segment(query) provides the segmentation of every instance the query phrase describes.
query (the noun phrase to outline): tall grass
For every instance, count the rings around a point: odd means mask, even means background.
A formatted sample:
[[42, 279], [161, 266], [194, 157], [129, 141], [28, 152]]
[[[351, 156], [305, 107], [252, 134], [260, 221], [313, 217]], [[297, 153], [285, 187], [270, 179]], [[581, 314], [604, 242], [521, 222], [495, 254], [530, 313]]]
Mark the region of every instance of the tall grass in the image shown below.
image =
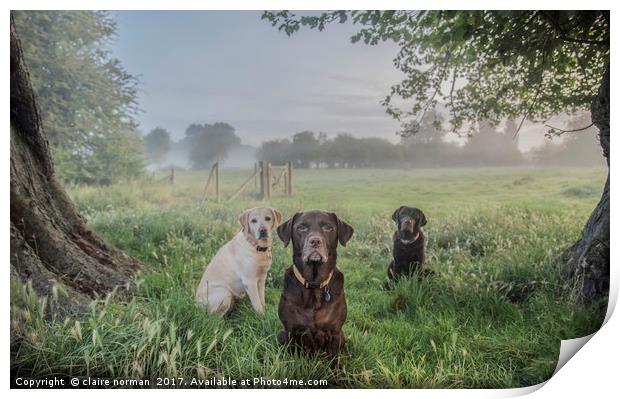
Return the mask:
[[[556, 262], [562, 251], [576, 239], [599, 194], [582, 187], [597, 187], [604, 177], [603, 171], [541, 171], [509, 170], [425, 171], [296, 171], [295, 198], [276, 197], [270, 202], [288, 216], [298, 209], [328, 208], [336, 211], [356, 228], [352, 241], [339, 252], [339, 267], [343, 271], [349, 312], [344, 330], [348, 340], [341, 355], [341, 370], [332, 371], [327, 358], [290, 353], [277, 345], [275, 337], [281, 326], [277, 314], [283, 271], [290, 263], [290, 250], [276, 242], [266, 290], [266, 316], [256, 316], [247, 299], [240, 301], [232, 315], [223, 319], [211, 316], [194, 303], [193, 293], [206, 264], [221, 245], [237, 233], [237, 214], [244, 208], [262, 203], [249, 195], [231, 204], [198, 204], [203, 176], [197, 173], [181, 175], [178, 186], [136, 184], [103, 188], [76, 187], [70, 193], [95, 229], [108, 240], [144, 262], [146, 268], [137, 276], [138, 290], [128, 303], [110, 295], [92, 302], [89, 313], [65, 318], [46, 318], [46, 309], [55, 306], [55, 298], [37, 298], [30, 286], [13, 280], [11, 294], [11, 368], [13, 376], [81, 376], [121, 378], [198, 377], [326, 379], [331, 387], [458, 387], [499, 388], [532, 385], [549, 378], [556, 366], [560, 340], [589, 334], [599, 327], [603, 317], [597, 307], [580, 307], [566, 300], [560, 289]], [[428, 266], [438, 273], [422, 282], [412, 279], [400, 281], [391, 292], [382, 288], [390, 258], [393, 209], [404, 203], [422, 207], [428, 219]], [[245, 173], [231, 172], [222, 177], [232, 187]]]

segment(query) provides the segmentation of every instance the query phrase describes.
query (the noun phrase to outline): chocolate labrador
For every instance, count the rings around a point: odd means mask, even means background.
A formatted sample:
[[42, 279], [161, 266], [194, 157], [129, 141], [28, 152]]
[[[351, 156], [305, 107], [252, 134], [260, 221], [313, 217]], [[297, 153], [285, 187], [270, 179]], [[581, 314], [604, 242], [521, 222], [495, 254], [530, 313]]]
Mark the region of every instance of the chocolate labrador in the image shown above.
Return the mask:
[[283, 288], [278, 311], [279, 317], [284, 327], [278, 334], [278, 342], [283, 345], [292, 344], [291, 348], [299, 348], [307, 353], [326, 352], [332, 359], [332, 367], [338, 367], [338, 354], [346, 339], [342, 329], [347, 315], [347, 308], [344, 289], [344, 276], [337, 267], [337, 249], [338, 243], [345, 246], [352, 236], [354, 231], [352, 227], [337, 217], [335, 213], [319, 211], [310, 211], [296, 214], [277, 228], [278, 235], [285, 245], [292, 241], [293, 253], [293, 264], [285, 271]]
[[417, 270], [421, 278], [433, 273], [428, 269], [424, 268], [425, 258], [425, 237], [421, 227], [426, 225], [427, 221], [423, 212], [418, 208], [406, 206], [402, 206], [394, 211], [392, 218], [397, 224], [397, 229], [393, 236], [393, 259], [388, 268], [388, 278], [393, 281], [397, 281], [404, 276], [412, 276]]

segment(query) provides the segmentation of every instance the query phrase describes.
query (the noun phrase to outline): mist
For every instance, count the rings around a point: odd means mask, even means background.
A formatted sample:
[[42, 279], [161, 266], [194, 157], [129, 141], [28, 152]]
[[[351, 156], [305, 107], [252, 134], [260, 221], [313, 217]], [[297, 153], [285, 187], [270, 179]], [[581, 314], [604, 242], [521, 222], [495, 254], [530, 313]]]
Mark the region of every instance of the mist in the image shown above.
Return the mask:
[[[240, 142], [219, 159], [224, 168], [250, 168], [256, 160], [264, 143], [274, 140], [290, 140], [297, 132], [310, 131], [333, 138], [345, 133], [357, 138], [380, 138], [394, 145], [401, 143], [398, 123], [386, 113], [380, 102], [393, 84], [402, 78], [391, 62], [398, 50], [394, 43], [383, 42], [375, 46], [351, 44], [349, 38], [358, 28], [350, 24], [332, 25], [324, 32], [302, 31], [292, 40], [260, 19], [261, 12], [246, 11], [236, 12], [132, 12], [116, 12], [119, 34], [113, 46], [114, 55], [119, 58], [130, 72], [140, 75], [141, 85], [139, 100], [143, 112], [138, 115], [141, 131], [145, 134], [153, 128], [162, 127], [169, 130], [172, 142], [182, 142], [189, 124], [224, 122], [232, 125]], [[536, 149], [548, 145], [561, 152], [562, 138], [550, 140], [544, 136], [548, 129], [543, 124], [525, 121], [514, 141], [523, 158], [518, 164], [528, 163], [535, 157]], [[187, 147], [173, 145], [163, 164], [187, 169], [193, 167]], [[440, 141], [455, 144], [453, 151], [466, 145], [469, 138], [445, 133]], [[494, 165], [498, 162], [461, 160], [460, 165], [483, 164]], [[561, 115], [553, 121], [560, 126], [570, 119]], [[447, 166], [455, 162], [434, 161], [432, 166]], [[489, 143], [482, 143], [488, 146], [479, 151], [497, 152]], [[386, 165], [400, 167], [392, 162], [376, 162]]]

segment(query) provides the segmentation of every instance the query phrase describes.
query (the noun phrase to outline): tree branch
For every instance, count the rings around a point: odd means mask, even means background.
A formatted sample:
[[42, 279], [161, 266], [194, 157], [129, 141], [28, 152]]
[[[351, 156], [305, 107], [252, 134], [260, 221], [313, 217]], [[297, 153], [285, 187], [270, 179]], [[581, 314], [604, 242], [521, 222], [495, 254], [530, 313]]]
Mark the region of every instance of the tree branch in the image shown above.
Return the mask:
[[595, 125], [595, 122], [592, 122], [592, 123], [584, 127], [570, 130], [566, 130], [552, 126], [548, 124], [543, 125], [553, 130], [557, 136], [566, 133], [573, 132], [577, 132], [586, 130], [591, 127]]
[[529, 116], [533, 110], [538, 100], [540, 94], [542, 90], [544, 74], [545, 69], [544, 68], [547, 56], [547, 49], [548, 37], [543, 44], [542, 49], [542, 58], [540, 66], [540, 81], [537, 88], [534, 98], [520, 122], [513, 136], [513, 140], [516, 138], [523, 125], [525, 121]]

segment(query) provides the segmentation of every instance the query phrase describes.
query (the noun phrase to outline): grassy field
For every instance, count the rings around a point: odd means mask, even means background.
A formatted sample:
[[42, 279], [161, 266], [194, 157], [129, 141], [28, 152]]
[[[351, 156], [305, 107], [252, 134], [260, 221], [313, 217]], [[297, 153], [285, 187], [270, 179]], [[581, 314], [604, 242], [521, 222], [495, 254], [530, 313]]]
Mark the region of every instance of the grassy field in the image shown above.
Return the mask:
[[[225, 319], [210, 316], [194, 303], [193, 294], [204, 268], [216, 251], [239, 230], [237, 215], [246, 208], [263, 203], [248, 193], [230, 204], [199, 203], [207, 173], [181, 172], [174, 186], [142, 182], [101, 188], [71, 187], [70, 194], [93, 227], [109, 241], [144, 262], [144, 271], [138, 276], [138, 292], [129, 303], [111, 297], [92, 303], [90, 314], [62, 320], [43, 320], [42, 304], [27, 286], [14, 286], [12, 292], [12, 323], [19, 335], [11, 348], [12, 373], [25, 376], [160, 377], [209, 377], [299, 379], [326, 379], [331, 387], [407, 387], [411, 388], [454, 387], [502, 388], [532, 385], [549, 378], [556, 366], [560, 340], [589, 334], [597, 329], [604, 317], [599, 311], [572, 305], [560, 291], [556, 261], [561, 252], [579, 237], [581, 229], [600, 196], [606, 171], [599, 169], [438, 169], [408, 171], [382, 170], [295, 170], [294, 198], [285, 198], [280, 187], [270, 202], [288, 217], [298, 210], [330, 209], [353, 225], [356, 231], [348, 246], [339, 250], [339, 267], [344, 273], [349, 313], [344, 327], [348, 340], [341, 355], [342, 369], [331, 372], [328, 359], [291, 354], [277, 346], [275, 337], [280, 327], [277, 311], [283, 271], [291, 262], [290, 249], [276, 241], [272, 268], [267, 283], [265, 318], [255, 315], [246, 297], [233, 314]], [[427, 214], [428, 266], [439, 273], [423, 282], [401, 281], [393, 291], [381, 290], [391, 254], [391, 236], [394, 226], [390, 218], [394, 209], [404, 204], [420, 207]], [[222, 174], [224, 192], [229, 196], [250, 172], [225, 170]]]

